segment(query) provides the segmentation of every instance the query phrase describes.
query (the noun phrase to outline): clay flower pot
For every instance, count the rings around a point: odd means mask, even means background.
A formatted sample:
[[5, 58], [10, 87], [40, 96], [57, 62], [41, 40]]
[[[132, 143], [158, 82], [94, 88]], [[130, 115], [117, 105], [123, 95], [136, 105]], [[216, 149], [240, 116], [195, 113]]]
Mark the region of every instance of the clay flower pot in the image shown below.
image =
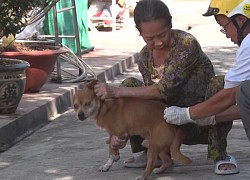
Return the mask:
[[25, 70], [29, 67], [29, 63], [26, 62], [26, 61], [14, 59], [4, 58], [0, 58], [0, 114], [5, 114], [14, 113], [16, 110], [18, 106], [24, 92], [26, 76], [25, 75]]
[[54, 45], [54, 49], [49, 48], [51, 49], [39, 50], [26, 51], [16, 52], [2, 52], [0, 53], [0, 57], [6, 57], [10, 58], [21, 59], [27, 61], [30, 65], [30, 66], [26, 71], [26, 82], [25, 89], [24, 93], [32, 93], [39, 92], [42, 86], [45, 84], [54, 68], [56, 62], [60, 54], [68, 52], [66, 49], [59, 47], [55, 47]]

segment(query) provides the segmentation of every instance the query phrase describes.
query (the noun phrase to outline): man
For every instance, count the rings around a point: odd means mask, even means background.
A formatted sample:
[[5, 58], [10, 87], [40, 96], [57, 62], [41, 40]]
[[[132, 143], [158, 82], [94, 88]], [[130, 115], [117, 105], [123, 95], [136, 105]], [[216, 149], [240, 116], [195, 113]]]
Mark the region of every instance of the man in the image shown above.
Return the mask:
[[[166, 108], [164, 113], [164, 117], [168, 123], [180, 125], [192, 122], [201, 125], [206, 125], [235, 120], [241, 118], [248, 138], [250, 142], [250, 131], [248, 130], [250, 126], [250, 52], [250, 0], [211, 0], [208, 11], [203, 16], [214, 16], [217, 23], [222, 27], [221, 32], [227, 35], [225, 36], [240, 47], [237, 50], [235, 63], [226, 74], [224, 79], [225, 83], [223, 89], [216, 93], [210, 98], [203, 102], [190, 107], [178, 107], [174, 106]], [[223, 174], [236, 173], [237, 165], [235, 160], [231, 155], [226, 161], [218, 162], [218, 168], [214, 170], [216, 174]]]

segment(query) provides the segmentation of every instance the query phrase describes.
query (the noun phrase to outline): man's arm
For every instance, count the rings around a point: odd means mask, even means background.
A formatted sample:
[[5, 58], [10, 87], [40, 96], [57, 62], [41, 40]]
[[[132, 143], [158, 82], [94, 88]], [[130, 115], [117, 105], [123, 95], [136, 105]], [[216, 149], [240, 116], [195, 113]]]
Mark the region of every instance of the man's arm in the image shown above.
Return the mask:
[[185, 107], [183, 108], [174, 106], [168, 107], [170, 108], [167, 107], [164, 112], [164, 118], [168, 123], [173, 124], [180, 125], [188, 123], [195, 123], [201, 126], [209, 125], [214, 124], [217, 122], [222, 122], [235, 120], [240, 118], [240, 114], [238, 109], [236, 105], [236, 91], [238, 90], [238, 87], [227, 89], [225, 89], [221, 90], [209, 99], [201, 103], [195, 105], [191, 107]]
[[221, 113], [217, 114], [216, 116], [216, 120], [217, 124], [219, 122], [223, 122], [239, 119], [241, 119], [239, 110], [237, 106], [238, 105], [234, 105], [232, 106], [226, 110]]
[[[190, 118], [194, 120], [196, 119], [200, 119], [206, 117], [213, 116], [211, 115], [216, 115], [224, 111], [225, 111], [229, 108], [234, 105], [236, 105], [236, 92], [238, 89], [238, 87], [233, 87], [235, 88], [223, 89], [207, 100], [201, 103], [195, 105], [189, 108]], [[228, 112], [223, 112], [226, 113], [230, 113]]]

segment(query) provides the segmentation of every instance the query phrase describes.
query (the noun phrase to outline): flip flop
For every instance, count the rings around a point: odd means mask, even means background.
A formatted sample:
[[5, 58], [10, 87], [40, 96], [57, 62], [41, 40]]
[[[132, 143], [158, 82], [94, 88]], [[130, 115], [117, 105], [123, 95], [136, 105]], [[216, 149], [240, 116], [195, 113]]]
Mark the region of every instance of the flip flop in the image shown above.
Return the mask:
[[[129, 168], [145, 168], [147, 164], [147, 156], [146, 152], [144, 152], [140, 154], [139, 155], [128, 158], [123, 164], [124, 167]], [[155, 165], [155, 167], [160, 167], [162, 163], [163, 162], [159, 159], [158, 159]]]
[[[226, 159], [217, 162], [215, 166], [215, 174], [220, 175], [229, 175], [236, 174], [240, 172], [238, 168], [237, 163], [234, 157], [229, 155], [225, 158]], [[219, 169], [220, 165], [224, 165], [222, 164], [231, 164], [235, 166], [235, 168], [230, 170], [221, 170]]]

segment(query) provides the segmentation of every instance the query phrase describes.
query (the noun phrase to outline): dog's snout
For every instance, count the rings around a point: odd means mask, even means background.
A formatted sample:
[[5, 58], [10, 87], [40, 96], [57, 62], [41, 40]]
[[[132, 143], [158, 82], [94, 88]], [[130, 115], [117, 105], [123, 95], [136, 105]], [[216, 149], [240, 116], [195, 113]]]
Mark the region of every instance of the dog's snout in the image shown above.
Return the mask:
[[79, 112], [78, 115], [78, 119], [82, 121], [86, 119], [86, 117], [84, 113], [85, 112]]

